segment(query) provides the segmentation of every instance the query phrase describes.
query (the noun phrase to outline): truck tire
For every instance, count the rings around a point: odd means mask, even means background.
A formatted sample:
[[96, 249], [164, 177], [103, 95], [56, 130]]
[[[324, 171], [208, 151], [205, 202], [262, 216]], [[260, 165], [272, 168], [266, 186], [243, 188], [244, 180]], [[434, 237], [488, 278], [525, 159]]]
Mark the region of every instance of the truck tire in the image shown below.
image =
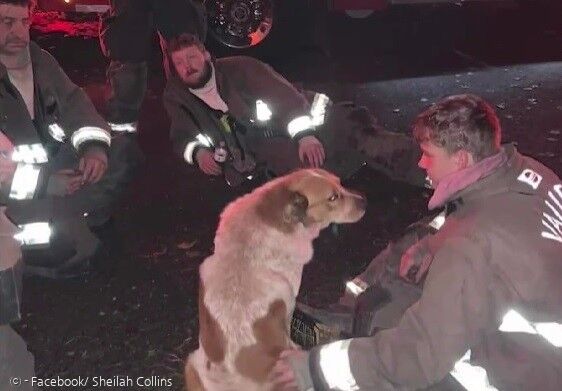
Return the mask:
[[328, 51], [325, 27], [326, 20], [325, 13], [315, 0], [206, 0], [209, 29], [207, 44], [218, 57], [229, 55], [250, 55], [264, 59], [271, 59], [284, 57], [300, 49], [314, 48], [324, 52]]

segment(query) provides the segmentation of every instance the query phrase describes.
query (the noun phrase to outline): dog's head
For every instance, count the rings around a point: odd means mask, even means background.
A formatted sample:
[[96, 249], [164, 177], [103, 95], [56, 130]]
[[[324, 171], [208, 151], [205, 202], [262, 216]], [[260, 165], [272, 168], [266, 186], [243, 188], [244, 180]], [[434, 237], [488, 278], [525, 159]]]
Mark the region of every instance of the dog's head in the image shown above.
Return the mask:
[[271, 225], [285, 232], [292, 232], [300, 223], [307, 227], [313, 226], [321, 229], [326, 227], [331, 223], [351, 223], [360, 220], [365, 213], [366, 199], [362, 195], [353, 192], [343, 187], [338, 177], [324, 170], [318, 169], [307, 169], [294, 172], [276, 180], [266, 187], [265, 193], [257, 207], [257, 212], [267, 224]]

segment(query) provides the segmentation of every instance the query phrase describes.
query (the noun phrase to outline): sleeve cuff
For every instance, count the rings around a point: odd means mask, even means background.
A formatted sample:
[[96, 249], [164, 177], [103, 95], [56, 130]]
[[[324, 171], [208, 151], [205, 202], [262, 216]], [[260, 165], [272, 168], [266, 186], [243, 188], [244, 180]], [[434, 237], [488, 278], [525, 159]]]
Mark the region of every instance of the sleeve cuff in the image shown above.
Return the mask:
[[302, 137], [301, 134], [307, 132], [313, 132], [315, 131], [312, 118], [308, 115], [304, 115], [295, 118], [287, 124], [287, 130], [291, 138], [294, 139], [298, 136]]
[[72, 135], [71, 140], [73, 147], [74, 145], [75, 150], [80, 151], [83, 144], [88, 143], [94, 141], [102, 143], [109, 147], [111, 144], [111, 137], [110, 132], [105, 129], [97, 127], [83, 127], [76, 130]]
[[300, 132], [295, 136], [292, 139], [297, 142], [301, 140], [303, 138], [309, 136], [313, 136], [320, 140], [318, 136], [319, 135], [318, 132], [314, 129], [308, 129], [308, 130]]
[[213, 144], [202, 141], [199, 137], [196, 140], [189, 142], [186, 146], [184, 150], [183, 157], [186, 162], [192, 165], [197, 164], [195, 159], [197, 151], [201, 148], [205, 148], [211, 150], [210, 146]]

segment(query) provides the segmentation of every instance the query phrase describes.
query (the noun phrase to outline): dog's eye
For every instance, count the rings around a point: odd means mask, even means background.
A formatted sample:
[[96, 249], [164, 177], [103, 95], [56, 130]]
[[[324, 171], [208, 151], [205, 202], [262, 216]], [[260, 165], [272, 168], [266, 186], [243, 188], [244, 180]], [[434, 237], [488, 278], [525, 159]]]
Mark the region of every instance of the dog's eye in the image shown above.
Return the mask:
[[337, 200], [340, 196], [339, 193], [336, 193], [332, 194], [328, 200], [329, 202], [333, 202]]

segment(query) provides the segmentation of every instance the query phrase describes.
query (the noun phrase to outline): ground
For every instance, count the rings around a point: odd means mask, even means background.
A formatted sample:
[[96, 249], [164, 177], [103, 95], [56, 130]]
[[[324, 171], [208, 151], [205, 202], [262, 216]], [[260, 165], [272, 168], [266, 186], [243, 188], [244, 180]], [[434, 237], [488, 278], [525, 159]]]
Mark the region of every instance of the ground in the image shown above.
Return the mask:
[[[115, 387], [111, 389], [181, 389], [183, 360], [197, 345], [197, 267], [212, 250], [212, 241], [220, 212], [227, 202], [249, 190], [251, 186], [230, 190], [218, 179], [210, 180], [172, 155], [167, 133], [168, 123], [160, 101], [162, 78], [155, 55], [151, 83], [141, 120], [140, 139], [148, 161], [114, 219], [121, 250], [105, 262], [107, 266], [101, 274], [78, 280], [61, 282], [27, 277], [24, 282], [23, 320], [17, 327], [35, 356], [37, 376], [71, 378], [91, 376], [149, 378], [153, 386]], [[549, 22], [552, 16], [513, 9], [494, 11], [478, 9], [462, 14], [455, 9], [435, 13], [402, 11], [361, 21], [350, 21], [334, 15], [330, 20], [331, 59], [319, 58], [317, 53], [302, 52], [272, 64], [296, 82], [328, 93], [340, 99], [352, 99], [372, 109], [383, 125], [390, 129], [405, 132], [415, 113], [445, 94], [464, 92], [481, 94], [495, 104], [505, 127], [504, 138], [517, 143], [521, 151], [531, 155], [562, 174], [561, 134], [562, 128], [562, 36], [559, 24]], [[327, 229], [315, 243], [315, 258], [305, 269], [300, 299], [312, 304], [321, 304], [336, 300], [346, 279], [358, 273], [384, 245], [425, 212], [429, 192], [392, 182], [379, 174], [363, 170], [349, 182], [349, 186], [368, 194], [369, 208], [360, 223]], [[57, 58], [75, 82], [84, 87], [101, 111], [107, 90], [104, 79], [105, 63], [94, 37], [95, 25], [64, 26], [67, 35], [43, 29], [34, 31], [34, 39]], [[172, 387], [155, 386], [155, 379], [171, 378]], [[79, 389], [110, 389], [88, 386]]]

